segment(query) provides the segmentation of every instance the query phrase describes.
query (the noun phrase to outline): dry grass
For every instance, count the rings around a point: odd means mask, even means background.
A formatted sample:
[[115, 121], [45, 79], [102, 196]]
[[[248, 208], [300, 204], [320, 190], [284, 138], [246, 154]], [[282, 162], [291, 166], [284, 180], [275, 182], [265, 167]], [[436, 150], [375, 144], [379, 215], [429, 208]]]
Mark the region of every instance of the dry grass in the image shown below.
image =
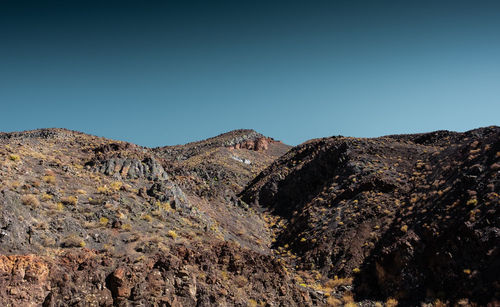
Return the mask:
[[9, 159], [12, 161], [16, 162], [20, 160], [20, 159], [19, 155], [11, 154], [10, 156], [9, 154]]
[[108, 224], [109, 220], [109, 219], [105, 217], [101, 217], [99, 221], [100, 225], [105, 226]]
[[334, 278], [336, 279], [332, 279], [328, 280], [325, 284], [325, 287], [332, 289], [334, 289], [340, 286], [344, 286], [351, 285], [353, 281], [353, 278]]
[[70, 248], [71, 247], [85, 247], [85, 242], [82, 238], [75, 234], [73, 234], [65, 237], [62, 241], [62, 247]]
[[73, 196], [69, 196], [61, 198], [61, 202], [65, 205], [76, 205], [78, 201], [77, 197]]
[[327, 302], [327, 306], [334, 306], [332, 307], [342, 306], [342, 302], [341, 300], [336, 298], [332, 296], [330, 296], [329, 298], [328, 296]]
[[42, 193], [41, 200], [44, 201], [48, 201], [53, 199], [53, 195], [45, 193], [43, 195]]
[[398, 301], [394, 298], [388, 298], [386, 302], [386, 307], [394, 307], [398, 306]]
[[55, 184], [56, 180], [55, 176], [53, 175], [45, 175], [47, 176], [43, 176], [42, 179], [45, 182], [49, 184]]
[[32, 194], [26, 194], [28, 195], [23, 195], [21, 198], [22, 203], [27, 206], [36, 207], [38, 207], [40, 203], [38, 199]]
[[172, 238], [174, 239], [178, 237], [178, 235], [174, 230], [170, 230], [167, 232], [167, 236]]

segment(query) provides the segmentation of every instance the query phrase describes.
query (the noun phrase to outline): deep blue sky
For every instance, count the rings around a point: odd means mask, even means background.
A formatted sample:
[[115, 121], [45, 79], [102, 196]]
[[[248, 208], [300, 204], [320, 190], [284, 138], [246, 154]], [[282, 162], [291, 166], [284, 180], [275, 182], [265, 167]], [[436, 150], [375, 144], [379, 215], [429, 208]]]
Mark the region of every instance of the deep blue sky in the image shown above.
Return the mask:
[[342, 134], [363, 137], [444, 129], [461, 131], [500, 123], [500, 1], [228, 1], [179, 1], [175, 3], [163, 1], [4, 1], [0, 2], [0, 131], [25, 130], [46, 127], [62, 127], [148, 146], [172, 145], [201, 139], [237, 128], [251, 128], [291, 144], [298, 144], [310, 138]]

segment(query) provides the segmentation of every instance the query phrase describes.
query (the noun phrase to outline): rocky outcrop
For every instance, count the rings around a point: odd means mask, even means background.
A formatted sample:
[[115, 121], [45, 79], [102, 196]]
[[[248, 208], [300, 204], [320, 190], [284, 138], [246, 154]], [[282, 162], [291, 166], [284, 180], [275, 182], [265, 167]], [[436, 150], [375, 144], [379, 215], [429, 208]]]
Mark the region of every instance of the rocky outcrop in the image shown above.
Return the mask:
[[49, 267], [47, 263], [39, 257], [33, 255], [17, 256], [16, 255], [8, 256], [0, 255], [0, 305], [5, 306], [37, 306], [41, 304], [52, 287], [49, 281]]
[[87, 163], [86, 167], [90, 169], [116, 178], [133, 179], [143, 178], [149, 180], [167, 180], [169, 177], [161, 165], [155, 158], [149, 157], [140, 160], [136, 158], [131, 158], [113, 157], [103, 160], [95, 160]]
[[243, 149], [259, 151], [264, 151], [268, 149], [270, 143], [277, 142], [269, 138], [264, 137], [260, 137], [254, 140], [249, 140], [243, 141], [234, 145], [229, 146], [228, 148], [233, 149]]
[[174, 209], [191, 209], [191, 206], [188, 201], [186, 196], [182, 190], [178, 186], [173, 183], [169, 181], [160, 181], [154, 183], [147, 191], [147, 195], [153, 197], [159, 201], [164, 202], [168, 202], [170, 206]]
[[88, 250], [77, 250], [69, 251], [55, 257], [21, 256], [0, 256], [0, 305], [5, 306], [128, 306], [133, 305], [188, 306], [239, 305], [251, 305], [260, 300], [271, 304], [291, 306], [303, 306], [307, 301], [314, 302], [308, 292], [293, 284], [280, 264], [268, 256], [261, 255], [230, 244], [216, 243], [212, 248], [193, 246], [189, 249], [179, 245], [173, 246], [168, 255], [159, 252], [151, 254], [137, 261], [131, 261], [129, 257], [114, 257], [107, 253], [101, 253]]

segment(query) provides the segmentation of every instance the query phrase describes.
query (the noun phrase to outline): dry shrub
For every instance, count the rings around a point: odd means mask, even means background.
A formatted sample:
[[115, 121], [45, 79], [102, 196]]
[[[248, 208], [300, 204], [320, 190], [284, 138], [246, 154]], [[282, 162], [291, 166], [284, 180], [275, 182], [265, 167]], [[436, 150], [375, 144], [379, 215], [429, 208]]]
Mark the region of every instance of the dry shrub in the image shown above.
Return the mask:
[[76, 205], [78, 201], [77, 197], [73, 196], [69, 196], [61, 198], [61, 202], [65, 205]]
[[85, 247], [85, 243], [83, 239], [79, 236], [75, 234], [73, 234], [66, 236], [62, 241], [61, 246], [66, 248], [77, 247]]
[[38, 199], [32, 194], [26, 194], [28, 195], [23, 195], [21, 198], [22, 203], [27, 206], [38, 207], [40, 203]]

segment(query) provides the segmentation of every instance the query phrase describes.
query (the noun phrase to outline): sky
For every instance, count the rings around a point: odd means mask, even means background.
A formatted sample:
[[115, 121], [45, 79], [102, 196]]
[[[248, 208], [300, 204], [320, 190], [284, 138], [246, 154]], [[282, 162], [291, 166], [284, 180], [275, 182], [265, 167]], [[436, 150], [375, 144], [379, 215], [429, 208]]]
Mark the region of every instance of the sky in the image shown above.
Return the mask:
[[152, 147], [187, 143], [239, 128], [249, 128], [294, 146], [312, 138], [336, 135], [370, 137], [391, 134], [424, 132], [443, 129], [459, 131], [500, 124], [500, 1], [360, 1], [258, 1], [100, 1], [84, 0], [44, 1], [0, 0], [0, 132], [54, 127], [65, 128]]

